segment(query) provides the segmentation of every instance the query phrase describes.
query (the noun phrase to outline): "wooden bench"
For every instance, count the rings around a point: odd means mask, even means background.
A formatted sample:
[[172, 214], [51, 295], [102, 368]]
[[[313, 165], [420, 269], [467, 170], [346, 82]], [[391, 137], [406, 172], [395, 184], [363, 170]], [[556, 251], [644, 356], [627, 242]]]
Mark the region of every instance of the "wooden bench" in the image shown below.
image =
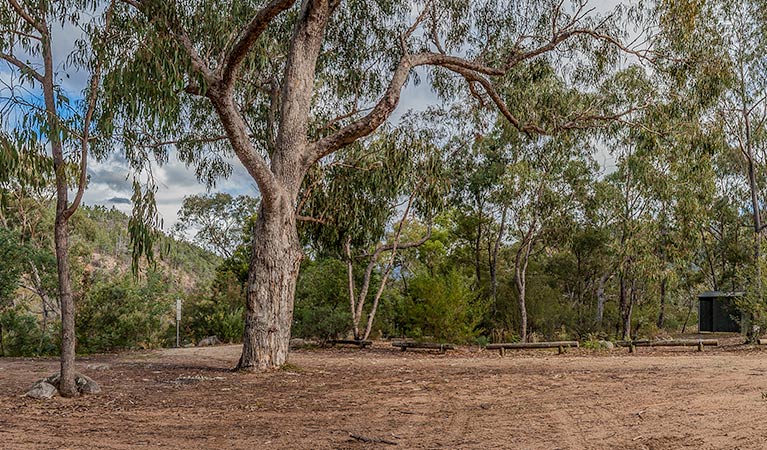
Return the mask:
[[617, 346], [626, 347], [630, 347], [632, 344], [636, 346], [637, 345], [649, 344], [651, 341], [648, 339], [638, 339], [636, 340], [622, 340], [616, 341], [613, 343]]
[[636, 347], [697, 347], [699, 352], [703, 352], [705, 346], [718, 346], [718, 340], [714, 339], [688, 339], [666, 340], [658, 340], [654, 341], [643, 339], [644, 340], [624, 341], [618, 341], [616, 344], [629, 347], [629, 352], [632, 353], [636, 352]]
[[392, 341], [392, 346], [400, 348], [404, 353], [408, 348], [415, 349], [433, 349], [438, 350], [442, 353], [444, 353], [448, 350], [454, 350], [455, 348], [454, 344], [444, 343], [418, 342], [407, 341]]
[[514, 343], [499, 343], [489, 344], [485, 347], [490, 350], [499, 350], [500, 355], [504, 357], [506, 349], [540, 349], [557, 348], [559, 354], [564, 353], [565, 349], [572, 347], [578, 348], [580, 344], [576, 341], [555, 341], [551, 342], [540, 342], [526, 343], [522, 342]]
[[331, 340], [327, 341], [331, 346], [340, 345], [352, 345], [357, 346], [364, 349], [369, 346], [372, 346], [373, 342], [370, 340], [353, 340], [341, 339], [339, 340]]

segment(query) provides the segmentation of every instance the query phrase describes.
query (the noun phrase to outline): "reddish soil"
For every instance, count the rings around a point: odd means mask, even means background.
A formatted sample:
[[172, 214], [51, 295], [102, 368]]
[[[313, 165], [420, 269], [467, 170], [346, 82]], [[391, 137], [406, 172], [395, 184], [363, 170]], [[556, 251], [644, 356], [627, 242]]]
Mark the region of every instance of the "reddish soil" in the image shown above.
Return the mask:
[[[579, 349], [562, 356], [551, 350], [510, 352], [503, 359], [494, 352], [463, 349], [445, 354], [410, 351], [402, 353], [381, 342], [371, 349], [327, 349], [294, 351], [287, 369], [267, 374], [231, 373], [240, 348], [233, 346], [168, 350], [80, 358], [79, 369], [102, 384], [103, 394], [70, 399], [34, 400], [20, 396], [33, 381], [56, 371], [55, 359], [0, 359], [0, 449], [355, 449], [391, 448], [416, 449], [767, 449], [767, 350], [739, 346], [697, 352], [693, 349], [664, 350], [644, 348], [630, 356], [625, 349], [598, 351]], [[351, 438], [351, 434], [399, 444], [367, 443]]]

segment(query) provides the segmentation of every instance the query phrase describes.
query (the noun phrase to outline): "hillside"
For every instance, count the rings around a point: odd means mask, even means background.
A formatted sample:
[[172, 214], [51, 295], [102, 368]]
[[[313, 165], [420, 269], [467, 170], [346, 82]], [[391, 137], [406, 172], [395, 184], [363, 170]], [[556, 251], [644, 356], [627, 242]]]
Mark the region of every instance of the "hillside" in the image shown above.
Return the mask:
[[[73, 219], [72, 246], [78, 249], [77, 253], [81, 263], [89, 268], [94, 273], [113, 274], [130, 272], [131, 252], [128, 231], [128, 216], [120, 211], [99, 206], [84, 206]], [[188, 292], [201, 284], [206, 284], [213, 280], [215, 268], [221, 263], [221, 259], [214, 254], [193, 244], [162, 234], [156, 244], [156, 270], [170, 276], [180, 288]], [[146, 262], [142, 262], [142, 271], [148, 268]]]
[[[131, 270], [131, 252], [128, 233], [128, 216], [118, 210], [97, 206], [84, 206], [72, 217], [70, 233], [70, 261], [73, 293], [75, 297], [78, 352], [95, 352], [126, 348], [147, 348], [172, 344], [175, 340], [175, 304], [180, 299], [187, 306], [208, 295], [221, 259], [215, 255], [190, 243], [162, 234], [155, 243], [155, 259], [153, 263], [142, 260], [137, 278]], [[5, 297], [0, 299], [0, 356], [53, 354], [57, 351], [59, 335], [56, 268], [52, 240], [52, 205], [34, 210], [17, 208], [1, 230], [2, 253], [8, 255], [2, 272]]]

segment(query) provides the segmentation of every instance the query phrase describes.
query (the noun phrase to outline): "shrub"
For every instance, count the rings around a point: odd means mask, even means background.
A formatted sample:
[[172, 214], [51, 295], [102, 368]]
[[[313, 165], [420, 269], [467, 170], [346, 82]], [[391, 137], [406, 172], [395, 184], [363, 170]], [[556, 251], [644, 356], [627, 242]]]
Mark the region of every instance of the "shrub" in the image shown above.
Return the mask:
[[[190, 302], [184, 308], [186, 321], [185, 330], [186, 336], [196, 342], [208, 336], [217, 336], [224, 342], [237, 342], [242, 339], [244, 326], [244, 308], [242, 300], [238, 305], [234, 305], [224, 295], [214, 295], [210, 298], [205, 298]], [[240, 300], [239, 295], [235, 299]]]
[[344, 263], [338, 260], [327, 259], [316, 261], [307, 261], [302, 268], [297, 285], [295, 301], [293, 333], [296, 337], [307, 338], [313, 338], [321, 340], [334, 339], [344, 336], [351, 329], [351, 315], [349, 309], [348, 287], [345, 274], [346, 270]]
[[408, 283], [409, 286], [403, 321], [406, 325], [406, 333], [412, 337], [431, 336], [440, 341], [463, 342], [473, 342], [482, 332], [478, 327], [488, 306], [487, 302], [477, 297], [471, 290], [471, 280], [454, 269], [446, 273], [430, 276], [424, 273], [418, 274]]
[[35, 316], [21, 307], [17, 306], [0, 312], [0, 356], [29, 356], [54, 354], [57, 350], [57, 345], [53, 338], [53, 334], [49, 333], [43, 334]]
[[167, 328], [173, 323], [174, 297], [168, 290], [168, 283], [155, 273], [149, 273], [146, 279], [138, 284], [126, 274], [112, 280], [101, 280], [94, 282], [78, 306], [76, 331], [78, 336], [79, 350], [83, 352], [100, 352], [118, 349], [137, 348], [155, 348], [164, 344]]

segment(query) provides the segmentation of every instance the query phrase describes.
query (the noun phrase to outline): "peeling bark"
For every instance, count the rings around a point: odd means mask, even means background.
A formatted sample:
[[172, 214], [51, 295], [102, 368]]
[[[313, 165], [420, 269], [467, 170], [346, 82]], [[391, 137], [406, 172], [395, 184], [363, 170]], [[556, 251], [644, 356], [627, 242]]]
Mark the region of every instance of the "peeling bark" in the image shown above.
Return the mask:
[[301, 260], [303, 255], [296, 230], [295, 215], [292, 204], [288, 199], [284, 199], [273, 209], [262, 205], [254, 229], [254, 237], [250, 262], [243, 349], [237, 368], [243, 370], [265, 370], [278, 368], [287, 362], [294, 303], [294, 294]]

